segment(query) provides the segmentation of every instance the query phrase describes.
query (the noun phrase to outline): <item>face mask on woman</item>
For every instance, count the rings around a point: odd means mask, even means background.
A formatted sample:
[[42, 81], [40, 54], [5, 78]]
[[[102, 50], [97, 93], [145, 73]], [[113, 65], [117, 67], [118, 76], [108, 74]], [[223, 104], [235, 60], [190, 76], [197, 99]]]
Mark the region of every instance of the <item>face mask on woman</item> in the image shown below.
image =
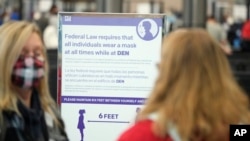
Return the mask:
[[38, 86], [41, 78], [43, 77], [45, 72], [44, 67], [44, 60], [43, 58], [33, 57], [26, 57], [23, 56], [19, 57], [15, 64], [13, 68], [12, 75], [12, 83], [16, 86], [21, 87], [19, 88], [29, 89], [34, 88]]

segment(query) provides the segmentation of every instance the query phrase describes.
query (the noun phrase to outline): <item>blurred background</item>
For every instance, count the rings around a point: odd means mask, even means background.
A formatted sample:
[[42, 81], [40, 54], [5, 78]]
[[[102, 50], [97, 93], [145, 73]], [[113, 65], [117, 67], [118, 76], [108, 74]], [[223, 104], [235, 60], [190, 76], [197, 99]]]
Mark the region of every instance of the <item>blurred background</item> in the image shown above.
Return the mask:
[[[250, 47], [249, 43], [250, 39], [247, 40], [248, 44], [243, 44], [244, 39], [242, 37], [243, 25], [250, 19], [250, 0], [0, 0], [0, 25], [9, 20], [22, 20], [33, 21], [37, 23], [41, 29], [45, 42], [45, 44], [48, 49], [48, 55], [50, 63], [50, 88], [53, 96], [56, 100], [57, 94], [57, 37], [57, 13], [61, 11], [66, 12], [91, 12], [114, 13], [141, 13], [145, 14], [156, 13], [165, 14], [169, 23], [171, 23], [171, 28], [168, 29], [168, 33], [179, 27], [204, 27], [205, 29], [208, 20], [208, 16], [213, 16], [218, 24], [222, 27], [225, 32], [227, 42], [233, 53], [227, 56], [229, 60], [236, 78], [245, 91], [250, 95]], [[50, 32], [46, 32], [46, 28], [50, 25]], [[250, 35], [249, 27], [245, 32]], [[54, 32], [54, 36], [50, 33]], [[51, 28], [54, 26], [55, 29]]]
[[[69, 12], [91, 12], [114, 13], [159, 13], [167, 15], [167, 19], [171, 24], [172, 30], [181, 26], [190, 27], [205, 27], [209, 16], [213, 16], [218, 23], [222, 26], [225, 31], [229, 43], [234, 51], [238, 51], [242, 50], [240, 43], [240, 33], [244, 23], [250, 18], [250, 0], [0, 0], [0, 25], [9, 20], [22, 20], [35, 21], [39, 26], [43, 33], [48, 24], [56, 24], [56, 16], [58, 11]], [[234, 40], [238, 38], [238, 41]]]
[[193, 4], [201, 3], [206, 4], [206, 8], [201, 10], [206, 11], [204, 14], [209, 15], [213, 14], [222, 23], [226, 16], [230, 16], [235, 19], [246, 20], [247, 16], [249, 17], [249, 0], [186, 0], [0, 0], [0, 12], [2, 20], [6, 20], [9, 18], [14, 18], [22, 20], [36, 20], [40, 18], [48, 13], [52, 5], [56, 5], [59, 11], [78, 12], [104, 12], [127, 13], [167, 13], [172, 12], [175, 14], [181, 14], [186, 7], [188, 7], [190, 11], [192, 9], [197, 9], [196, 12], [200, 9]]

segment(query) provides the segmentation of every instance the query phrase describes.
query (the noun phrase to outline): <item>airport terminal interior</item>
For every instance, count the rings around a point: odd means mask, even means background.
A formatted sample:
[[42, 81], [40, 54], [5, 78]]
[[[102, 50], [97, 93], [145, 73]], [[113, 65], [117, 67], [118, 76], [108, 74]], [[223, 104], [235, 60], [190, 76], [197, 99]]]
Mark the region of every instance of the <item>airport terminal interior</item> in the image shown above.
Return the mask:
[[[250, 44], [243, 46], [240, 34], [242, 32], [242, 28], [245, 22], [250, 19], [250, 0], [0, 0], [0, 25], [9, 20], [22, 20], [33, 21], [37, 23], [43, 32], [50, 23], [49, 21], [51, 14], [55, 14], [58, 12], [90, 12], [113, 13], [119, 13], [160, 14], [166, 15], [167, 19], [171, 24], [168, 30], [170, 32], [181, 27], [200, 27], [205, 28], [207, 23], [207, 17], [213, 16], [218, 23], [222, 26], [225, 31], [227, 42], [232, 52], [227, 55], [236, 78], [239, 83], [246, 92], [250, 95]], [[53, 98], [57, 99], [57, 51], [58, 51], [57, 47], [48, 47], [48, 55], [50, 66], [50, 88]], [[53, 6], [57, 9], [54, 11], [50, 10]]]

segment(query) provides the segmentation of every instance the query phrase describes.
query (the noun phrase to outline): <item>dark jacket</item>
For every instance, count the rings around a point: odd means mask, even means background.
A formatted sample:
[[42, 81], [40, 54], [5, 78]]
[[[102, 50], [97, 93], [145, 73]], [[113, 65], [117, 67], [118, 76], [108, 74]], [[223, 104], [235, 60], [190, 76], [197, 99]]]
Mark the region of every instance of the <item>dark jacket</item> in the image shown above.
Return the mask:
[[40, 101], [38, 95], [36, 91], [33, 91], [31, 102], [31, 108], [29, 109], [25, 106], [21, 103], [23, 102], [18, 101], [18, 108], [21, 114], [21, 116], [16, 113], [17, 112], [6, 110], [7, 111], [2, 111], [3, 120], [0, 125], [0, 141], [47, 141], [51, 140], [56, 141], [68, 141], [67, 135], [64, 129], [64, 125], [59, 113], [55, 108], [51, 107], [53, 110], [58, 119], [62, 126], [63, 127], [56, 126], [56, 124], [52, 121], [52, 117], [47, 113], [44, 112], [41, 107]]

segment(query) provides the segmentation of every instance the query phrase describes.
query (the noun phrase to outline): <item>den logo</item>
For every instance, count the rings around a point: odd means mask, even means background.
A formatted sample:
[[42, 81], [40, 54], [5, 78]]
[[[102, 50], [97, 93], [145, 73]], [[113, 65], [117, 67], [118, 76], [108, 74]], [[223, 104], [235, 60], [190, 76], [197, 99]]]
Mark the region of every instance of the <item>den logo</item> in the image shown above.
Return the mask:
[[64, 16], [64, 21], [66, 22], [70, 22], [71, 20], [71, 16]]
[[250, 139], [250, 125], [230, 125], [230, 141], [249, 141]]

